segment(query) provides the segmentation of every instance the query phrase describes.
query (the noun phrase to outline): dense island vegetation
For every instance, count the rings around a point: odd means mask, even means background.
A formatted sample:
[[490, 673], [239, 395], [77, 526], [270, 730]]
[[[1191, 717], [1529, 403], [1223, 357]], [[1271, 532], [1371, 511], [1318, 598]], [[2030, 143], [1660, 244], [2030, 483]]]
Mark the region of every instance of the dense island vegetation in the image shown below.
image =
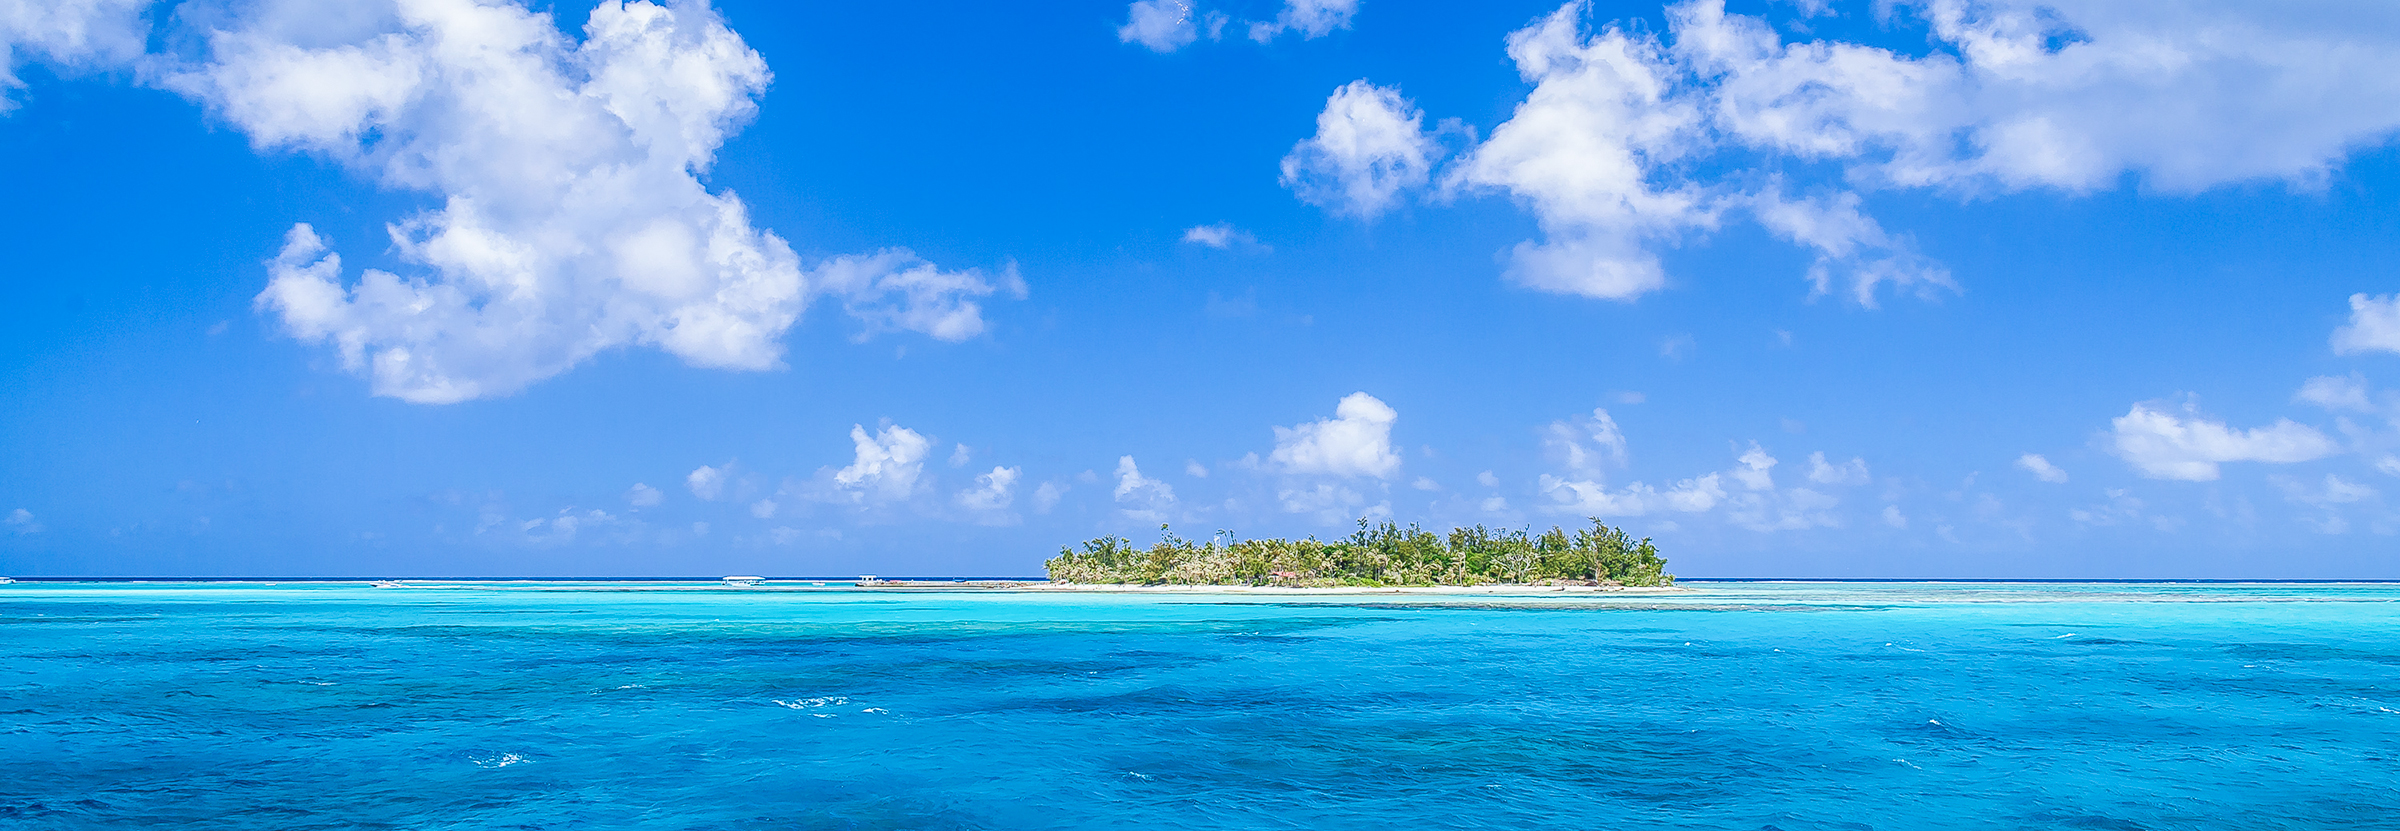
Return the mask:
[[1201, 544], [1177, 536], [1163, 524], [1161, 541], [1142, 549], [1123, 537], [1101, 537], [1066, 549], [1045, 564], [1050, 579], [1061, 583], [1163, 585], [1413, 586], [1571, 583], [1588, 585], [1669, 586], [1675, 581], [1649, 538], [1635, 540], [1625, 531], [1594, 520], [1591, 528], [1569, 532], [1556, 527], [1537, 535], [1521, 530], [1463, 527], [1442, 536], [1412, 524], [1404, 528], [1388, 521], [1376, 525], [1362, 519], [1356, 533], [1339, 540], [1236, 539], [1227, 531]]

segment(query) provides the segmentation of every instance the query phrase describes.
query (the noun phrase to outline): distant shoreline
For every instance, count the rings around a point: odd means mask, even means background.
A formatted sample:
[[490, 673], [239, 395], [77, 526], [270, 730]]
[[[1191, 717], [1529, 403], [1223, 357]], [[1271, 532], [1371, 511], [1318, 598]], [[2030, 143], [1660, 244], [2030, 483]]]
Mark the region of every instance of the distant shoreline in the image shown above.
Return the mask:
[[[417, 583], [721, 583], [720, 576], [566, 577], [498, 576], [223, 576], [11, 575], [18, 585], [54, 583], [342, 584], [384, 580]], [[2020, 577], [2003, 578], [1939, 577], [1862, 578], [1854, 577], [1678, 577], [1678, 584], [1693, 583], [1958, 584], [1972, 585], [2173, 584], [2220, 585], [2359, 585], [2400, 584], [2400, 578], [2066, 578]], [[1049, 581], [1039, 577], [889, 577], [886, 582], [942, 583], [1020, 583], [1044, 587]], [[764, 581], [771, 584], [814, 583], [853, 584], [855, 577], [767, 576]]]
[[1647, 594], [1689, 592], [1694, 590], [1675, 586], [1653, 587], [1503, 584], [1468, 586], [1356, 586], [1310, 587], [1261, 585], [1103, 584], [1046, 583], [1012, 587], [1027, 591], [1108, 593], [1227, 594], [1355, 595], [1365, 594], [1513, 595], [1626, 593]]

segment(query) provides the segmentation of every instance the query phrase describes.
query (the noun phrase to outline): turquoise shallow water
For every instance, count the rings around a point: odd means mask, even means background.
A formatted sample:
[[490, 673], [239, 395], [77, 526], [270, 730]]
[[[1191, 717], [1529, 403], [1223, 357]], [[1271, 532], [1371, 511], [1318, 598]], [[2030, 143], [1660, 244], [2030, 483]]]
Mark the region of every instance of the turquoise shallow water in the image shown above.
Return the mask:
[[2159, 829], [2396, 828], [2400, 811], [2400, 586], [1705, 584], [1678, 596], [1526, 601], [823, 591], [654, 590], [582, 584], [373, 589], [358, 585], [23, 584], [0, 587], [0, 828], [73, 828], [1184, 828]]

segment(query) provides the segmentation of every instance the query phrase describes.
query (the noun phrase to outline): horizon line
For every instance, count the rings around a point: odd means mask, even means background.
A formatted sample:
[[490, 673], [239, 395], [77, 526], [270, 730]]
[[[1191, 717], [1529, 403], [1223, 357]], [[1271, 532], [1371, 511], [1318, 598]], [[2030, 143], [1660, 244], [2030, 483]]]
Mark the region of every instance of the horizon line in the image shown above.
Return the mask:
[[[636, 577], [552, 576], [359, 576], [10, 576], [15, 582], [87, 582], [312, 583], [377, 581], [638, 583], [643, 582], [722, 582], [727, 576], [640, 576]], [[1678, 577], [1676, 582], [1777, 583], [1961, 583], [1977, 584], [2052, 583], [2132, 584], [2141, 583], [2246, 584], [2367, 584], [2400, 583], [2400, 578], [2189, 578], [2165, 577], [2115, 578], [1963, 577]], [[1052, 582], [1046, 577], [998, 576], [874, 576], [881, 580], [939, 582], [958, 581]], [[797, 582], [855, 582], [864, 574], [844, 577], [804, 576], [760, 576], [761, 580]]]

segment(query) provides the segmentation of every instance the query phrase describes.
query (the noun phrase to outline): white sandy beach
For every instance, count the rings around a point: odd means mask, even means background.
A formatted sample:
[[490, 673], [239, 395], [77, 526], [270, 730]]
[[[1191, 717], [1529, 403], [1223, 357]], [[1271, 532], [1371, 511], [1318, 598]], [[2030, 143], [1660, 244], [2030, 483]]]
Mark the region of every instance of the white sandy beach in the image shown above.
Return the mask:
[[1524, 596], [1566, 594], [1636, 593], [1643, 594], [1688, 592], [1692, 590], [1678, 587], [1560, 586], [1520, 585], [1383, 587], [1310, 587], [1231, 585], [1166, 585], [1030, 583], [1016, 588], [1028, 591], [1184, 594], [1338, 595], [1420, 594], [1425, 595]]

